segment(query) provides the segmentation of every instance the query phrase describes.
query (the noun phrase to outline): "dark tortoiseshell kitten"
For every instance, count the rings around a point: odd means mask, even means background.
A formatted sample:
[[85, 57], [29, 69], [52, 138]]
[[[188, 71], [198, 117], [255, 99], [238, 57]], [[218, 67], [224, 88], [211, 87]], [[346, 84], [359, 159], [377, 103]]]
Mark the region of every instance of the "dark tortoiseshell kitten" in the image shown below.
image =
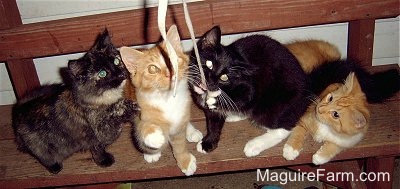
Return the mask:
[[138, 109], [136, 103], [123, 99], [123, 90], [128, 74], [126, 69], [120, 58], [119, 52], [112, 44], [107, 29], [97, 38], [95, 45], [81, 58], [69, 61], [66, 71], [66, 84], [56, 84], [43, 86], [29, 94], [18, 102], [13, 109], [13, 125], [19, 149], [32, 155], [53, 174], [57, 173], [62, 170], [62, 161], [76, 152], [83, 150], [90, 150], [95, 163], [103, 167], [110, 166], [115, 162], [112, 154], [106, 152], [105, 148], [117, 139], [121, 131], [121, 124], [132, 120]]

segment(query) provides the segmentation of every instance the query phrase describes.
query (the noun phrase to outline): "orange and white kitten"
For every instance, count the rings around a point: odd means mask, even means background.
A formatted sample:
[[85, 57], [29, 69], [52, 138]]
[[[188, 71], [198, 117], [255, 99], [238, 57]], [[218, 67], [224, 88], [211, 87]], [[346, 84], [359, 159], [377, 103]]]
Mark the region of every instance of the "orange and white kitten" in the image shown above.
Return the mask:
[[340, 52], [336, 46], [328, 42], [321, 40], [299, 40], [285, 45], [289, 50], [298, 60], [304, 72], [309, 73], [314, 69], [327, 62], [338, 60], [341, 58]]
[[[183, 51], [176, 25], [172, 25], [167, 33], [167, 37], [177, 54], [179, 66], [178, 76], [174, 76], [171, 63], [170, 63], [165, 43], [164, 41], [151, 48], [142, 50], [137, 50], [127, 47], [122, 47], [120, 51], [122, 59], [131, 75], [131, 81], [134, 87], [134, 94], [141, 109], [141, 113], [137, 125], [134, 129], [137, 145], [144, 154], [144, 159], [150, 163], [158, 161], [161, 156], [161, 152], [168, 142], [172, 147], [173, 153], [179, 167], [186, 176], [192, 175], [196, 170], [196, 159], [188, 150], [186, 146], [186, 132], [189, 133], [187, 137], [189, 141], [198, 142], [202, 137], [201, 132], [195, 129], [189, 122], [190, 118], [191, 98], [186, 77], [188, 66], [188, 57]], [[174, 97], [174, 78], [178, 79], [176, 89], [176, 94]], [[128, 89], [126, 94], [132, 93], [133, 89]]]
[[296, 125], [283, 148], [283, 157], [289, 160], [294, 160], [299, 154], [303, 146], [305, 138], [308, 134], [312, 135], [315, 141], [324, 143], [319, 150], [312, 156], [312, 162], [317, 165], [328, 162], [344, 149], [352, 147], [358, 143], [363, 137], [367, 131], [370, 115], [367, 100], [353, 71], [348, 76], [343, 84], [336, 83], [330, 85], [321, 93], [320, 98], [316, 100], [316, 104], [311, 105], [305, 114]]

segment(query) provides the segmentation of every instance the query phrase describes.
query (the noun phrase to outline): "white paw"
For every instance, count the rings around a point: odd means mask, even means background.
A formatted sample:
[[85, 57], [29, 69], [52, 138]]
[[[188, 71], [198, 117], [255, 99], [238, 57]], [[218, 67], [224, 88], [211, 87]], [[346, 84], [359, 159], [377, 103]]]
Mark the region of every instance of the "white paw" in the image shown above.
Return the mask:
[[263, 151], [265, 150], [263, 146], [264, 146], [264, 141], [257, 139], [253, 139], [249, 141], [248, 141], [245, 146], [244, 148], [244, 152], [247, 157], [253, 157], [258, 155]]
[[299, 151], [294, 149], [293, 148], [291, 145], [285, 144], [283, 148], [283, 157], [287, 160], [293, 160], [297, 158], [299, 154]]
[[161, 130], [160, 129], [156, 129], [155, 132], [152, 133], [147, 135], [144, 140], [145, 145], [149, 147], [157, 149], [161, 147], [165, 142], [165, 138]]
[[202, 145], [202, 141], [199, 141], [196, 146], [197, 151], [204, 154], [208, 154], [207, 153], [204, 149], [203, 151]]
[[161, 155], [161, 152], [158, 152], [154, 154], [148, 154], [144, 153], [144, 159], [147, 161], [145, 162], [151, 163], [156, 162], [160, 159]]
[[228, 115], [225, 120], [225, 122], [236, 122], [241, 121], [247, 119], [247, 117], [243, 115]]
[[195, 129], [189, 122], [190, 126], [189, 124], [186, 131], [186, 138], [188, 142], [197, 142], [201, 141], [201, 140], [203, 137], [202, 133], [199, 130]]
[[188, 166], [187, 169], [182, 169], [181, 171], [187, 176], [193, 175], [197, 168], [196, 158], [191, 154], [190, 155], [190, 161]]
[[312, 162], [316, 165], [319, 165], [327, 163], [330, 159], [331, 158], [324, 157], [316, 153], [317, 154], [314, 154], [312, 158]]

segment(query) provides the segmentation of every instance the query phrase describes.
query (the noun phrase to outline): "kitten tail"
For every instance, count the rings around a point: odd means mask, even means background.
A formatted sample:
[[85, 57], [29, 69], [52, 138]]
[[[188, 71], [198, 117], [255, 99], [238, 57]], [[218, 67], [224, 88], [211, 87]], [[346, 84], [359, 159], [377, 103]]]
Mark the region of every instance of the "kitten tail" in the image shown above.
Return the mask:
[[366, 96], [369, 103], [380, 103], [387, 99], [391, 97], [400, 90], [400, 77], [398, 69], [392, 69], [385, 71], [372, 74], [368, 72], [356, 61], [350, 60], [340, 60], [336, 61], [328, 62], [321, 66], [313, 70], [309, 75], [311, 82], [311, 91], [315, 94], [319, 94], [329, 85], [333, 83], [339, 83], [343, 82], [350, 72], [355, 72], [356, 76], [360, 83], [362, 89]]
[[364, 92], [369, 95], [368, 101], [371, 103], [380, 103], [389, 98], [395, 95], [400, 89], [400, 78], [399, 71], [396, 69], [392, 69], [383, 72], [379, 72], [371, 75], [371, 78], [372, 82], [370, 87]]

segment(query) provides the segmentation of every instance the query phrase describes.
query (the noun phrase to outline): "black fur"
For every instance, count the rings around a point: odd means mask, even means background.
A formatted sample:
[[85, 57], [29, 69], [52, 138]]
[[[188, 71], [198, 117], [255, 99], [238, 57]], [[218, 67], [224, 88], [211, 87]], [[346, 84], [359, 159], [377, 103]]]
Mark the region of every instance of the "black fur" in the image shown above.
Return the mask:
[[[243, 114], [249, 117], [255, 124], [272, 129], [283, 128], [287, 130], [291, 130], [310, 104], [308, 86], [308, 80], [295, 57], [280, 43], [264, 35], [251, 35], [238, 40], [227, 46], [221, 45], [221, 32], [219, 27], [215, 27], [202, 36], [197, 44], [199, 48], [200, 56], [207, 83], [207, 87], [201, 87], [197, 63], [193, 51], [191, 55], [189, 73], [189, 85], [194, 102], [205, 112], [207, 123], [207, 135], [203, 138], [202, 143], [203, 150], [209, 152], [216, 149], [226, 117], [226, 112], [234, 112]], [[207, 91], [215, 91], [221, 89], [235, 104], [235, 106], [223, 102], [222, 95], [219, 95], [215, 110], [210, 108], [206, 103], [207, 99]], [[206, 60], [213, 61], [213, 66], [212, 70], [206, 67]], [[227, 74], [229, 81], [223, 81], [220, 78], [222, 74]], [[199, 94], [195, 89], [203, 88], [204, 94]]]
[[[121, 84], [128, 78], [128, 73], [121, 60], [117, 66], [114, 61], [119, 56], [119, 52], [112, 44], [106, 29], [98, 38], [95, 45], [80, 59], [69, 61], [65, 75], [66, 84], [56, 84], [43, 86], [27, 95], [16, 104], [13, 109], [13, 125], [17, 144], [22, 151], [29, 153], [33, 156], [52, 173], [58, 173], [62, 168], [62, 161], [77, 151], [90, 150], [94, 160], [99, 166], [111, 166], [114, 162], [113, 156], [104, 149], [115, 141], [121, 132], [121, 124], [132, 120], [138, 108], [136, 104], [131, 101], [122, 99], [122, 91]], [[99, 73], [102, 69], [107, 74], [101, 78]], [[110, 93], [111, 95], [102, 96], [106, 93]]]
[[354, 72], [358, 79], [361, 87], [366, 96], [369, 103], [380, 103], [392, 96], [400, 89], [400, 77], [398, 69], [392, 69], [385, 71], [371, 74], [362, 67], [357, 61], [351, 60], [337, 60], [339, 61], [328, 62], [317, 68], [310, 74], [310, 76], [312, 83], [310, 90], [314, 92], [312, 93], [318, 94], [324, 90], [329, 84], [334, 83], [340, 83], [344, 81], [350, 72]]

